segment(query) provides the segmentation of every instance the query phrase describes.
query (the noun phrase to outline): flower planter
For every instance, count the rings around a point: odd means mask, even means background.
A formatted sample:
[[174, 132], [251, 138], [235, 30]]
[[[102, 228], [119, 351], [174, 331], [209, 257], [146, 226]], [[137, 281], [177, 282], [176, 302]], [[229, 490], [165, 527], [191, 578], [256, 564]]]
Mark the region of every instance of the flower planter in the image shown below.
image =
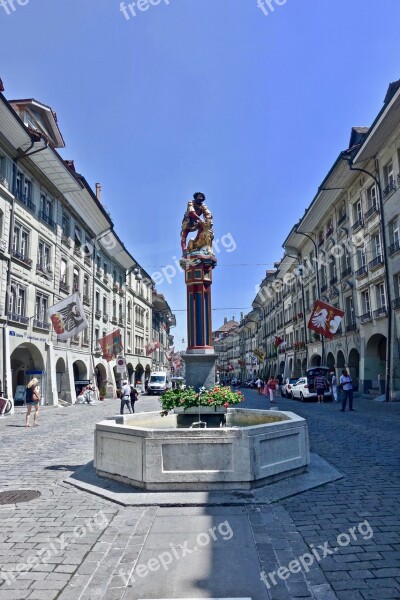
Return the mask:
[[[219, 406], [200, 406], [200, 414], [223, 414], [227, 412], [227, 408]], [[199, 407], [190, 407], [186, 408], [180, 407], [174, 407], [172, 411], [176, 414], [199, 414]]]

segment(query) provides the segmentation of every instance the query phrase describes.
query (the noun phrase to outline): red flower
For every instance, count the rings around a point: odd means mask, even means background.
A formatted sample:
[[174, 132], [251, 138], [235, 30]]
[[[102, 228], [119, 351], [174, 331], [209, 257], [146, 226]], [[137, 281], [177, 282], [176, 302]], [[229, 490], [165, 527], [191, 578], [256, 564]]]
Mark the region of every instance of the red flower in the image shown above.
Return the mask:
[[226, 408], [227, 408], [231, 405], [227, 402], [225, 402], [223, 406]]

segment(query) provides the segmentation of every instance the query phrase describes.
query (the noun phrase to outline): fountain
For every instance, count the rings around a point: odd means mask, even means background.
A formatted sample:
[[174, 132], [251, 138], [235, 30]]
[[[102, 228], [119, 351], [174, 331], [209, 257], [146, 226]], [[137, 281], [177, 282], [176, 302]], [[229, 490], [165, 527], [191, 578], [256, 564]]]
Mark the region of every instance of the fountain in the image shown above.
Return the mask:
[[[133, 485], [150, 491], [177, 490], [187, 491], [204, 490], [247, 490], [306, 470], [310, 461], [307, 424], [305, 420], [291, 412], [275, 410], [256, 410], [227, 407], [222, 418], [214, 408], [200, 406], [200, 398], [198, 406], [163, 416], [158, 412], [123, 415], [97, 424], [95, 434], [95, 467], [98, 475]], [[186, 382], [196, 390], [210, 388], [215, 385], [215, 367], [216, 357], [212, 343], [211, 304], [212, 272], [217, 262], [212, 249], [213, 233], [212, 215], [205, 204], [205, 194], [197, 193], [189, 203], [183, 220], [181, 234], [182, 257], [181, 264], [184, 268], [187, 293], [187, 318], [188, 346], [184, 358], [186, 365]], [[188, 233], [196, 230], [198, 235], [186, 245]]]

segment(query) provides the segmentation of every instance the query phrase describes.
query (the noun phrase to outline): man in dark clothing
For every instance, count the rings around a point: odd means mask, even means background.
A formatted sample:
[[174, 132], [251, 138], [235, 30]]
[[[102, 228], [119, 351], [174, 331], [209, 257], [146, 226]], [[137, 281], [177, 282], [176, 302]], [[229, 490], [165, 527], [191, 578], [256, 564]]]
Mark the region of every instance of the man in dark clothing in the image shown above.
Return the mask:
[[317, 393], [317, 397], [318, 403], [323, 403], [325, 390], [329, 389], [329, 384], [326, 378], [322, 375], [317, 375], [315, 378], [314, 386], [315, 386]]

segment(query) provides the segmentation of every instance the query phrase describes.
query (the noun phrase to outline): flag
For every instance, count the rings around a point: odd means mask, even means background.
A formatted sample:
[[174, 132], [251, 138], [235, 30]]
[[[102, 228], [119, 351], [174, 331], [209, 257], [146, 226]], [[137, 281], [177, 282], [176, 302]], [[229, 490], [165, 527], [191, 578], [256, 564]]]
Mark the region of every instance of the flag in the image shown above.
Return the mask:
[[173, 348], [168, 352], [164, 351], [166, 358], [169, 362], [172, 361], [172, 360], [174, 356], [174, 348]]
[[158, 340], [154, 339], [153, 341], [148, 343], [146, 346], [146, 354], [149, 355], [155, 351], [159, 348], [160, 348], [160, 343]]
[[175, 367], [177, 370], [180, 367], [182, 363], [181, 364], [181, 360], [182, 359], [178, 358], [173, 361], [174, 368]]
[[282, 338], [275, 336], [273, 337], [275, 337], [275, 341], [274, 343], [276, 348], [280, 346], [284, 341]]
[[329, 339], [332, 339], [337, 331], [344, 315], [343, 311], [319, 300], [316, 300], [308, 325], [308, 328], [319, 334], [323, 335]]
[[123, 348], [122, 341], [121, 330], [117, 329], [103, 337], [98, 340], [102, 350], [102, 355], [104, 359], [108, 362], [110, 361], [121, 352]]
[[254, 355], [261, 361], [264, 361], [266, 354], [263, 349], [259, 348], [253, 351]]
[[227, 371], [230, 372], [234, 371], [234, 366], [230, 363], [228, 363], [227, 366]]
[[60, 340], [66, 340], [76, 335], [82, 331], [88, 328], [89, 324], [84, 313], [80, 300], [79, 293], [77, 292], [48, 308], [47, 315], [50, 320], [57, 335]]

